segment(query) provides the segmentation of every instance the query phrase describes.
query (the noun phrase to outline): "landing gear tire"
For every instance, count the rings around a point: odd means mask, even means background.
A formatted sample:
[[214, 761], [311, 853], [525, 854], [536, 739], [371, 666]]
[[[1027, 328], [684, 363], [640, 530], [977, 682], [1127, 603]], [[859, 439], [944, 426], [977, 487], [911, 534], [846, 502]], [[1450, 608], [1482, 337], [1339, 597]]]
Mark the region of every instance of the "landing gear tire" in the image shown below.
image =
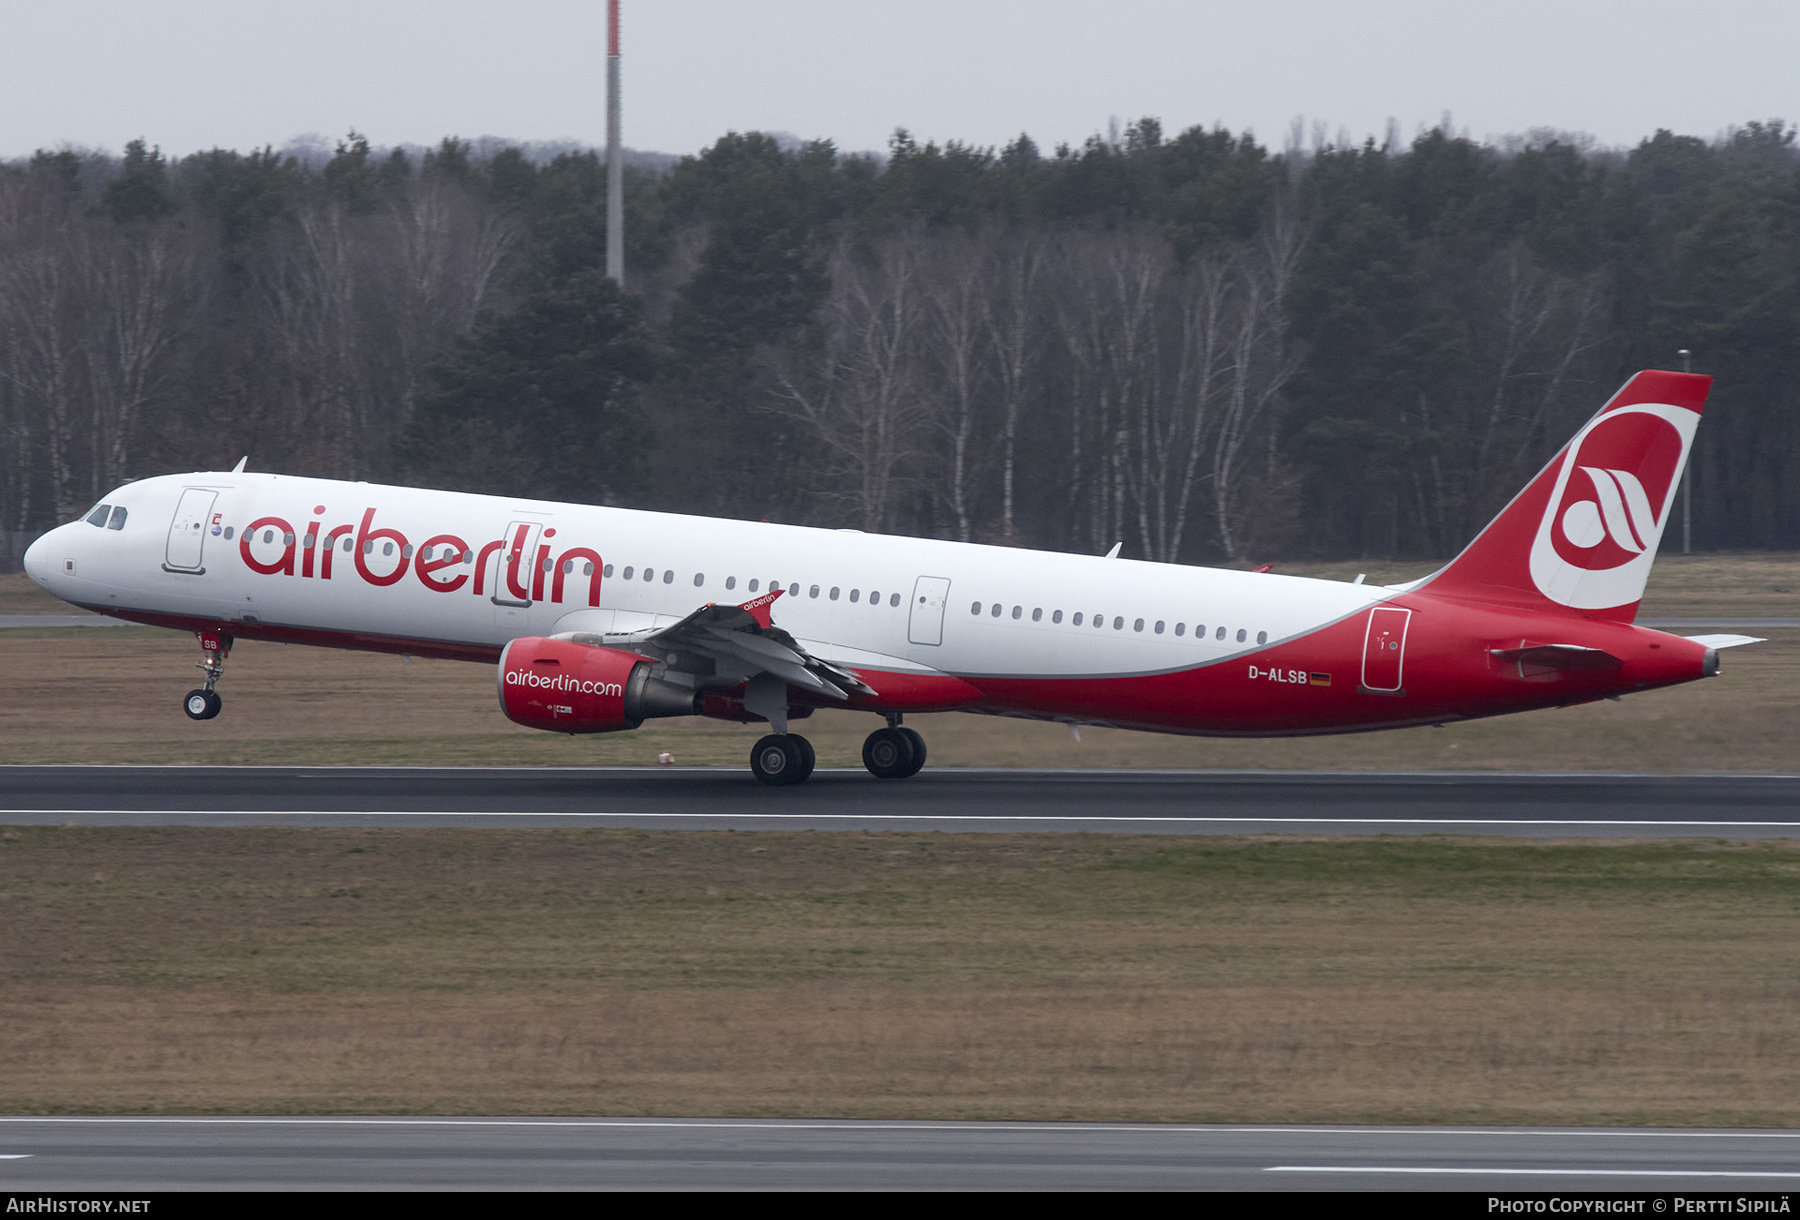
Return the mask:
[[773, 786], [786, 786], [803, 782], [813, 770], [814, 751], [805, 738], [789, 734], [770, 734], [760, 738], [751, 752], [751, 767], [758, 781]]
[[208, 720], [217, 716], [222, 708], [222, 699], [215, 691], [204, 689], [196, 689], [188, 692], [183, 701], [183, 710], [191, 720]]
[[900, 727], [896, 730], [905, 735], [912, 744], [914, 752], [913, 760], [908, 769], [899, 778], [906, 778], [918, 773], [925, 764], [927, 753], [926, 743], [920, 734], [911, 728]]
[[923, 764], [923, 752], [914, 745], [914, 735], [901, 728], [883, 728], [871, 733], [865, 741], [862, 753], [864, 765], [871, 774], [880, 779], [902, 779], [914, 774]]
[[793, 782], [801, 782], [810, 777], [815, 767], [816, 757], [814, 748], [808, 739], [797, 734], [790, 734], [790, 738], [799, 748], [803, 756], [803, 766], [801, 776]]

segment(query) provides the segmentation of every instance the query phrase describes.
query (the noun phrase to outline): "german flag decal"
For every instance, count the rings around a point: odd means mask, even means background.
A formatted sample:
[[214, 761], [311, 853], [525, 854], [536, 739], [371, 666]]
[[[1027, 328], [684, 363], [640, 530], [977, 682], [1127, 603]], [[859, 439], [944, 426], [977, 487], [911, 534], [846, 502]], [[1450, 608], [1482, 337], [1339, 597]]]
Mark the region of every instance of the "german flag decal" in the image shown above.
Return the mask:
[[1331, 675], [1327, 673], [1313, 672], [1308, 675], [1309, 681], [1309, 685], [1316, 686], [1331, 686]]

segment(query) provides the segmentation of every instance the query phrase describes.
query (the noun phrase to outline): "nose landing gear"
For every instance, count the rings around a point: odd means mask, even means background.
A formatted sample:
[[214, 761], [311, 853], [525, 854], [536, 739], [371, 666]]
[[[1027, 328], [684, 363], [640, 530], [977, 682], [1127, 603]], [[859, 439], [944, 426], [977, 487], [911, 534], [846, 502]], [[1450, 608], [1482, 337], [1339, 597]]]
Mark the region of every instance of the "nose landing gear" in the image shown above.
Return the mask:
[[222, 708], [222, 698], [214, 688], [222, 673], [224, 660], [228, 657], [233, 637], [211, 632], [201, 632], [197, 634], [203, 652], [203, 660], [195, 665], [205, 673], [203, 687], [192, 690], [183, 697], [183, 710], [191, 720], [206, 720], [216, 717]]

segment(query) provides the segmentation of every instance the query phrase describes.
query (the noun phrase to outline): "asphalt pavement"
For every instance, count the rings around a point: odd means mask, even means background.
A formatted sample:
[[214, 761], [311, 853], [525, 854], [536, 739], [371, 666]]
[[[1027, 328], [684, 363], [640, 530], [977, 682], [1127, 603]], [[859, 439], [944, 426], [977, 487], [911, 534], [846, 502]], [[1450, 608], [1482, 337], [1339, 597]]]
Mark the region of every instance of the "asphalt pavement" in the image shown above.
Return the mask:
[[1411, 1190], [1562, 1193], [1705, 1191], [1740, 1196], [1791, 1190], [1800, 1180], [1800, 1131], [1250, 1126], [641, 1119], [0, 1117], [0, 1193], [39, 1191], [614, 1189], [1021, 1189]]
[[1547, 836], [1629, 836], [1794, 837], [1800, 834], [1800, 775], [1729, 775], [1156, 771], [933, 770], [903, 781], [879, 781], [860, 770], [821, 770], [799, 787], [771, 788], [757, 783], [747, 770], [690, 768], [26, 767], [0, 767], [0, 823], [18, 825], [573, 826], [751, 830], [778, 829], [1034, 832], [1419, 834], [1454, 833]]

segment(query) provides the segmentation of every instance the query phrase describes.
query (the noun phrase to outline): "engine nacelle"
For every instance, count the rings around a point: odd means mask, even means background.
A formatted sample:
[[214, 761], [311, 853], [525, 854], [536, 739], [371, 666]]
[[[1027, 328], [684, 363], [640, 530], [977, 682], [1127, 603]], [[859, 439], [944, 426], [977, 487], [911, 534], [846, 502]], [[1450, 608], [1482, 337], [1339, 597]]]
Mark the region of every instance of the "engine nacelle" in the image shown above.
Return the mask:
[[509, 642], [501, 655], [498, 678], [500, 704], [508, 719], [528, 727], [566, 733], [595, 733], [635, 729], [647, 718], [694, 714], [696, 692], [655, 678], [653, 662], [643, 656], [614, 649], [540, 637], [522, 637]]

